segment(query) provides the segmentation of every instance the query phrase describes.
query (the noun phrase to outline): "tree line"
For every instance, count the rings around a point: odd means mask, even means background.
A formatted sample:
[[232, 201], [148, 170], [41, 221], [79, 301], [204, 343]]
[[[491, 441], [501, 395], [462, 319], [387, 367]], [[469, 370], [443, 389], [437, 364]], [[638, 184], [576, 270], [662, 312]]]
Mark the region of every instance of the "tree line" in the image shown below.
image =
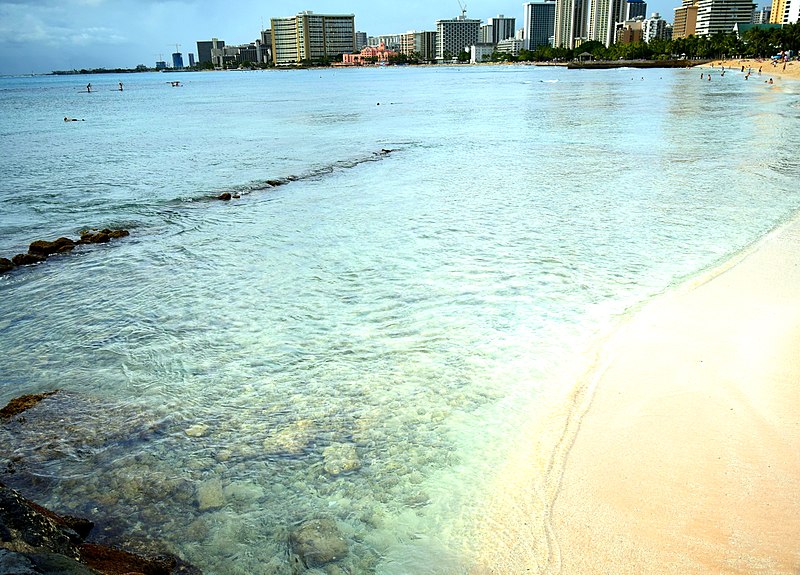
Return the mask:
[[725, 33], [721, 32], [708, 36], [693, 36], [671, 40], [653, 40], [648, 43], [641, 41], [633, 43], [616, 43], [609, 47], [595, 41], [586, 42], [574, 49], [545, 46], [532, 50], [521, 50], [519, 56], [515, 57], [510, 54], [498, 52], [492, 54], [491, 61], [567, 61], [575, 59], [582, 53], [590, 53], [596, 60], [663, 60], [679, 58], [698, 59], [717, 59], [749, 56], [767, 58], [778, 54], [782, 51], [792, 51], [796, 54], [800, 49], [800, 23], [782, 26], [781, 28], [750, 28], [738, 36], [735, 32]]

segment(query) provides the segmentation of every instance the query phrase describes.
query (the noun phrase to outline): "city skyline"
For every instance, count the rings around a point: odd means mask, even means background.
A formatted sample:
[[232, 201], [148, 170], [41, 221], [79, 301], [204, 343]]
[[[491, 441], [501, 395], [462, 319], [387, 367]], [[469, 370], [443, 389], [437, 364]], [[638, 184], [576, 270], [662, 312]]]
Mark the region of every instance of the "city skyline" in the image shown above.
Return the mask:
[[[327, 0], [323, 1], [291, 0], [279, 3], [244, 0], [236, 4], [236, 10], [221, 10], [218, 3], [203, 0], [0, 0], [0, 74], [46, 73], [55, 70], [106, 68], [132, 68], [142, 63], [152, 67], [159, 58], [170, 62], [177, 43], [186, 63], [189, 53], [196, 53], [196, 42], [217, 37], [229, 44], [249, 43], [258, 37], [261, 26], [269, 27], [270, 18], [290, 16], [305, 10], [331, 14], [355, 14], [356, 29], [374, 35], [402, 33], [411, 30], [436, 30], [436, 20], [457, 17], [461, 10], [458, 0], [448, 0], [434, 4], [420, 0], [408, 0], [402, 3], [376, 3], [365, 0]], [[522, 27], [524, 2], [517, 0], [467, 0], [467, 17], [485, 21], [500, 14], [517, 19], [517, 29]], [[648, 12], [659, 12], [668, 21], [672, 21], [673, 7], [671, 0], [648, 1]]]

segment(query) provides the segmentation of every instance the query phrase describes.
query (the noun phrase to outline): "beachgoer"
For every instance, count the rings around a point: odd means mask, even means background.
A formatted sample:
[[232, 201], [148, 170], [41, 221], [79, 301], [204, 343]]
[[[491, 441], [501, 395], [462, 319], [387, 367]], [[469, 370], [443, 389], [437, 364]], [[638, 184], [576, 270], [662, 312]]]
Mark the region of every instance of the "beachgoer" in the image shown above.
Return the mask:
[[741, 68], [741, 72], [744, 72], [744, 68], [745, 68], [742, 64]]
[[121, 82], [119, 82], [119, 91], [123, 91], [123, 83]]
[[703, 79], [704, 79], [704, 73], [701, 73], [701, 74], [700, 78]]
[[771, 77], [768, 81], [768, 84], [772, 85], [774, 83], [772, 78]]
[[86, 89], [87, 87], [87, 93], [90, 92], [91, 92], [91, 83], [88, 83]]

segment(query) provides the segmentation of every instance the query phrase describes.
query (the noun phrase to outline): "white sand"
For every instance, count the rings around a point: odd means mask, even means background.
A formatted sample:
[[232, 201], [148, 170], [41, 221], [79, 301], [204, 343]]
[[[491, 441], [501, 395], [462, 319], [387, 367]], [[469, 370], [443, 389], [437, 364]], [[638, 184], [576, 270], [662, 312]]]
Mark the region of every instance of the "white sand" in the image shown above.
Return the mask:
[[654, 300], [617, 331], [600, 352], [600, 366], [579, 390], [569, 425], [549, 467], [530, 465], [531, 457], [523, 457], [506, 472], [504, 496], [498, 498], [485, 526], [486, 539], [480, 543], [482, 564], [475, 573], [539, 573], [572, 575], [675, 574], [800, 574], [800, 218], [762, 241], [757, 247], [701, 280]]

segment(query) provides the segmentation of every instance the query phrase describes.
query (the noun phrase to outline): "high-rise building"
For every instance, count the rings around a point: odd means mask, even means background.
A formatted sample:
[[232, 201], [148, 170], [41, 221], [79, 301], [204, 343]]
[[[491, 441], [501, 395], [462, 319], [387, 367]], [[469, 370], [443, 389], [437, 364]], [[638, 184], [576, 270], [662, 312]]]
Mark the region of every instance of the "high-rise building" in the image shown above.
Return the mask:
[[635, 43], [641, 41], [643, 37], [643, 20], [641, 16], [637, 16], [635, 19], [626, 21], [621, 23], [617, 23], [616, 28], [616, 43], [625, 44]]
[[589, 40], [594, 40], [602, 43], [606, 46], [610, 46], [614, 43], [616, 34], [616, 24], [625, 20], [626, 0], [590, 0], [590, 14], [588, 36]]
[[212, 63], [212, 49], [217, 49], [225, 46], [225, 42], [216, 38], [213, 38], [209, 41], [197, 41], [197, 49], [198, 61], [200, 64], [207, 63]]
[[552, 46], [554, 33], [556, 0], [537, 0], [533, 2], [528, 2], [523, 5], [524, 31], [524, 36], [525, 48], [532, 51], [544, 46]]
[[787, 4], [787, 0], [773, 0], [771, 6], [770, 23], [782, 24], [783, 22], [785, 10]]
[[667, 24], [665, 20], [661, 18], [659, 13], [653, 13], [650, 18], [643, 20], [643, 41], [648, 43], [654, 40], [661, 40], [666, 39], [666, 28]]
[[796, 24], [800, 19], [800, 0], [773, 0], [771, 10], [769, 22], [779, 24]]
[[625, 8], [624, 21], [631, 21], [638, 17], [646, 18], [647, 12], [647, 5], [645, 0], [627, 0], [625, 3]]
[[709, 36], [720, 32], [729, 33], [733, 30], [733, 26], [738, 23], [751, 23], [753, 18], [756, 5], [752, 0], [698, 0], [697, 19], [695, 34], [699, 36]]
[[475, 19], [468, 19], [465, 13], [458, 17], [447, 20], [439, 20], [436, 22], [437, 28], [437, 34], [436, 61], [443, 61], [454, 58], [470, 46], [478, 44], [478, 39], [481, 20]]
[[436, 57], [437, 38], [437, 32], [433, 31], [409, 31], [401, 38], [401, 52], [407, 56], [417, 55], [422, 61], [430, 62], [434, 61]]
[[501, 14], [488, 20], [486, 25], [491, 26], [491, 36], [488, 40], [488, 43], [497, 44], [501, 41], [511, 38], [514, 38], [516, 29], [516, 18], [512, 17], [508, 18]]
[[685, 38], [689, 36], [695, 35], [696, 31], [698, 8], [698, 0], [683, 0], [683, 6], [674, 9], [674, 20], [672, 38], [674, 39]]
[[196, 63], [195, 61], [195, 57], [194, 53], [188, 53], [189, 68], [190, 67], [194, 67]]
[[587, 25], [588, 0], [556, 0], [554, 24], [554, 41], [553, 46], [558, 47], [573, 48], [580, 43], [580, 40], [586, 38], [588, 30]]
[[766, 24], [770, 22], [771, 7], [762, 7], [761, 9], [756, 11], [754, 14], [753, 24]]
[[368, 36], [366, 32], [362, 32], [356, 31], [356, 51], [359, 51], [368, 45], [367, 40]]
[[292, 65], [304, 62], [318, 62], [345, 54], [355, 52], [355, 32], [354, 15], [334, 15], [316, 14], [310, 11], [305, 11], [292, 17], [271, 19], [273, 64], [280, 66]]
[[174, 52], [176, 53], [172, 53], [172, 56], [173, 68], [177, 69], [181, 69], [184, 68], [183, 58], [181, 53], [179, 52]]
[[480, 25], [479, 33], [478, 42], [482, 44], [493, 44], [493, 28], [490, 24]]

